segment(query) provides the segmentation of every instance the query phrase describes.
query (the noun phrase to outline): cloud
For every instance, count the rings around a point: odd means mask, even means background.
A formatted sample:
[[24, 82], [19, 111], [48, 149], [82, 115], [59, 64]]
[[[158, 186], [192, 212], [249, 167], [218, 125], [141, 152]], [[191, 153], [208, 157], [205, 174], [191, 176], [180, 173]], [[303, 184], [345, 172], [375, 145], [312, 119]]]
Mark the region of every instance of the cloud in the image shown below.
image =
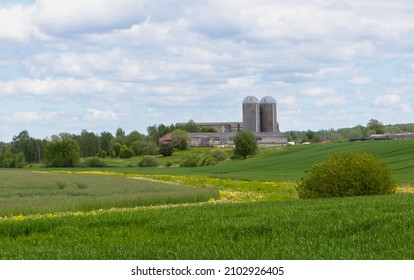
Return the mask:
[[100, 109], [89, 109], [87, 112], [87, 119], [90, 120], [94, 121], [109, 120], [116, 120], [117, 118], [117, 114], [110, 109], [98, 110]]
[[336, 92], [336, 90], [335, 89], [327, 88], [315, 87], [311, 87], [313, 88], [305, 89], [303, 92], [304, 95], [311, 97], [320, 97], [335, 94]]
[[370, 78], [363, 76], [359, 76], [352, 78], [350, 81], [351, 84], [362, 85], [367, 85], [372, 83], [372, 80]]
[[390, 95], [386, 95], [378, 96], [374, 99], [374, 103], [375, 105], [384, 106], [391, 106], [396, 105], [400, 103], [401, 99], [399, 95], [391, 94]]
[[346, 100], [344, 96], [329, 96], [327, 97], [319, 98], [313, 102], [314, 106], [319, 107], [324, 107], [335, 106], [344, 105], [346, 102]]
[[30, 31], [32, 28], [30, 25], [30, 9], [20, 5], [13, 6], [2, 8], [0, 6], [0, 42], [9, 41], [17, 42], [22, 43], [27, 42], [30, 38]]
[[103, 32], [107, 32], [116, 29], [128, 28], [135, 23], [145, 21], [146, 15], [143, 5], [141, 1], [127, 0], [119, 0], [115, 1], [107, 0], [91, 0], [87, 1], [79, 0], [66, 1], [44, 0], [38, 0], [36, 6], [36, 10], [33, 16], [35, 21], [44, 32], [57, 36], [62, 36], [66, 34], [81, 34]]
[[39, 122], [50, 121], [59, 118], [63, 114], [59, 112], [44, 112], [40, 113], [35, 111], [16, 111], [6, 117], [6, 121], [9, 122], [28, 122], [26, 123], [35, 122]]

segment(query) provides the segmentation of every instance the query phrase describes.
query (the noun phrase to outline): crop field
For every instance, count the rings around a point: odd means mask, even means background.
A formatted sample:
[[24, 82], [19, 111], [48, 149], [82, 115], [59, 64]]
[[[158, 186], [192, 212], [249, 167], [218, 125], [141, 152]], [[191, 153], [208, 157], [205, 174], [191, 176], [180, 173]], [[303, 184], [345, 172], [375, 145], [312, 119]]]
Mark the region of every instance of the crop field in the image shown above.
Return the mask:
[[[57, 169], [40, 168], [16, 170], [0, 170], [0, 259], [414, 259], [414, 140], [398, 141], [372, 141], [368, 142], [294, 146], [282, 148], [263, 148], [260, 154], [246, 160], [227, 160], [214, 166], [190, 168], [137, 168], [135, 163], [139, 158], [130, 159], [126, 162], [108, 159], [113, 167]], [[399, 193], [395, 195], [311, 200], [298, 200], [294, 187], [295, 181], [304, 175], [305, 170], [325, 158], [331, 153], [350, 149], [375, 154], [388, 163], [399, 186]], [[172, 161], [178, 162], [196, 150], [176, 154]]]
[[84, 212], [69, 216], [48, 215], [31, 217], [17, 217], [0, 221], [0, 256], [4, 259], [410, 259], [414, 258], [414, 194], [399, 194], [399, 195], [281, 202], [226, 203], [168, 207], [154, 207], [131, 211]]
[[130, 178], [115, 176], [88, 174], [58, 174], [34, 172], [23, 170], [0, 170], [0, 216], [6, 216], [24, 214], [47, 213], [66, 211], [105, 209], [116, 207], [133, 207], [147, 205], [151, 205], [198, 202], [207, 201], [212, 198], [218, 198], [218, 190], [211, 188], [197, 188]]

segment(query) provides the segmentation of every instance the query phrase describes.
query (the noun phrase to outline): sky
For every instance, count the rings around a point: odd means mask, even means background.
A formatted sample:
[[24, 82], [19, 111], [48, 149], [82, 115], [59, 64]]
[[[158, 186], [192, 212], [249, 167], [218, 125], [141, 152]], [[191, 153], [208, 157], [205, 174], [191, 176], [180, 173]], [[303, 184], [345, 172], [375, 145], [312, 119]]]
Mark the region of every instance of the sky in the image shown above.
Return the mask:
[[24, 0], [18, 1], [0, 0], [0, 141], [9, 142], [24, 129], [33, 137], [42, 139], [63, 132], [79, 134], [83, 129], [97, 133], [107, 131], [114, 133], [119, 126], [128, 133], [135, 130], [145, 134], [148, 126], [162, 123], [167, 125], [192, 120], [199, 122], [242, 121], [242, 100], [250, 94], [257, 97], [272, 96], [277, 100], [278, 119], [281, 131], [333, 129], [367, 124], [370, 119], [376, 119], [385, 124], [414, 123], [414, 0], [358, 0], [336, 1], [312, 0], [221, 0], [199, 1], [169, 0]]

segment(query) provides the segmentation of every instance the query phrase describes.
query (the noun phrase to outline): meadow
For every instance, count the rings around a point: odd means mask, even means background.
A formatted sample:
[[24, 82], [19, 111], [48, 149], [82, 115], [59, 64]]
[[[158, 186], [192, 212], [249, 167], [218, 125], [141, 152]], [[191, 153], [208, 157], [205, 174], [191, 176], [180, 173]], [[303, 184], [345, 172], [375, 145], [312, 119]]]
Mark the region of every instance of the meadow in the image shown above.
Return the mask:
[[[135, 167], [140, 158], [125, 160], [107, 159], [113, 167], [97, 168], [0, 170], [0, 259], [414, 259], [414, 141], [410, 140], [395, 141], [377, 141], [315, 145], [302, 145], [280, 148], [263, 148], [258, 156], [243, 160], [227, 160], [214, 166], [190, 168], [141, 168]], [[294, 188], [294, 182], [304, 175], [305, 170], [325, 158], [331, 153], [350, 149], [372, 153], [389, 163], [394, 177], [399, 185], [399, 194], [384, 196], [361, 197], [314, 200], [298, 200]], [[194, 149], [175, 154], [170, 160], [176, 163], [194, 153], [206, 153], [210, 151]]]
[[300, 201], [227, 203], [215, 203], [169, 207], [154, 207], [131, 211], [113, 210], [101, 213], [95, 211], [63, 216], [58, 215], [27, 217], [17, 217], [0, 221], [0, 258], [5, 259], [253, 259], [396, 259], [414, 259], [414, 195], [406, 194], [397, 195]]
[[218, 198], [219, 192], [212, 188], [196, 188], [187, 186], [116, 176], [89, 174], [69, 174], [38, 172], [33, 172], [25, 170], [0, 170], [0, 217], [23, 214], [50, 213], [66, 211], [83, 211], [99, 209], [107, 209], [115, 207], [133, 207], [138, 206], [198, 202], [207, 201], [212, 198]]

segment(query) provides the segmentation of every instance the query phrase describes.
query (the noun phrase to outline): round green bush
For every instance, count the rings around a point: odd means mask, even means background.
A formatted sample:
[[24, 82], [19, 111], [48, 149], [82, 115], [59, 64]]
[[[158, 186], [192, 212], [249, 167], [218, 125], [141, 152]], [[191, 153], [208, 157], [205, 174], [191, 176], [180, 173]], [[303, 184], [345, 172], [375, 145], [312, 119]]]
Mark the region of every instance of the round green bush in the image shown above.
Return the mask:
[[86, 158], [83, 165], [86, 167], [104, 167], [106, 166], [106, 162], [100, 158], [98, 157], [96, 157]]
[[120, 158], [132, 158], [130, 157], [134, 156], [134, 151], [126, 146], [127, 145], [123, 145], [120, 150], [119, 155]]
[[214, 150], [210, 152], [210, 156], [214, 157], [216, 160], [217, 161], [222, 161], [226, 160], [228, 156], [226, 152], [222, 150], [218, 149], [214, 149]]
[[139, 167], [156, 167], [160, 164], [159, 163], [158, 159], [153, 156], [146, 156], [142, 158], [142, 159], [138, 164]]
[[396, 185], [394, 179], [392, 178], [390, 169], [386, 163], [373, 155], [351, 151], [346, 151], [341, 153], [331, 155], [324, 161], [311, 167], [295, 186], [300, 198], [313, 198], [336, 197], [375, 195], [396, 193]]

